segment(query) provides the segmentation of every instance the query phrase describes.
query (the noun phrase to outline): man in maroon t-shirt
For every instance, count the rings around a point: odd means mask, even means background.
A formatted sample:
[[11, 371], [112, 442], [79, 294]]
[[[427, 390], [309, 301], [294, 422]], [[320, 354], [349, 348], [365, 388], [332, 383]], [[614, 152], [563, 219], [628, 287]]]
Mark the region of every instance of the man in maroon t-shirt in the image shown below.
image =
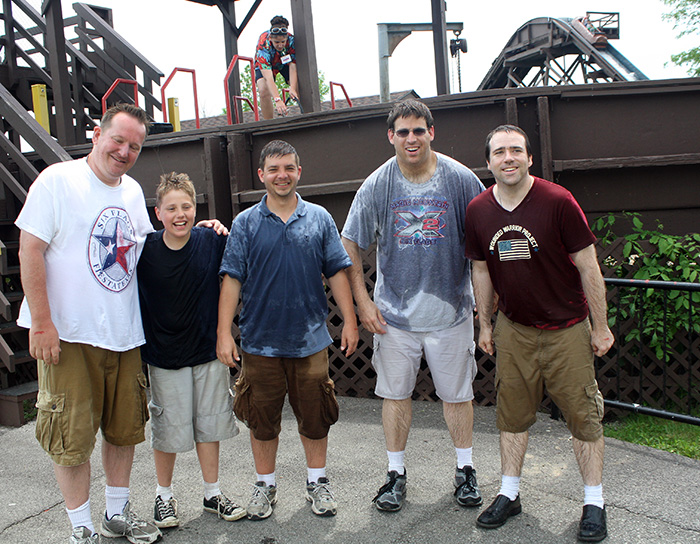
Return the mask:
[[[491, 132], [486, 141], [486, 159], [496, 183], [469, 203], [466, 216], [466, 256], [474, 263], [472, 276], [480, 324], [479, 347], [489, 354], [497, 353], [496, 385], [497, 391], [497, 423], [500, 433], [502, 484], [496, 499], [477, 519], [477, 526], [496, 529], [521, 511], [519, 492], [521, 470], [528, 442], [528, 429], [535, 421], [544, 386], [564, 415], [573, 437], [573, 448], [584, 482], [584, 507], [577, 537], [583, 541], [601, 541], [607, 536], [605, 507], [602, 492], [602, 478], [604, 443], [602, 426], [603, 402], [595, 377], [594, 355], [603, 356], [615, 341], [608, 327], [605, 288], [594, 245], [595, 239], [578, 204], [567, 190], [553, 183], [531, 176], [532, 155], [527, 135], [518, 127], [504, 124]], [[493, 332], [491, 322], [494, 294], [498, 295], [498, 318]]]

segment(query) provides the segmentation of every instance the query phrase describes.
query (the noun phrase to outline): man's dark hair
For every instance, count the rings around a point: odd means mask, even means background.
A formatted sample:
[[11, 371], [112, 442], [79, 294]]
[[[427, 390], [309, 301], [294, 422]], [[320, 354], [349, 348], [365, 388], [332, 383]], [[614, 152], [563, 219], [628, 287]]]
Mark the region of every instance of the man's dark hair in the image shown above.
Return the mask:
[[532, 156], [532, 152], [529, 139], [525, 131], [518, 127], [514, 125], [502, 125], [497, 127], [489, 133], [486, 138], [485, 147], [485, 156], [487, 161], [491, 160], [490, 159], [491, 146], [490, 145], [492, 139], [495, 134], [501, 132], [514, 132], [523, 136], [525, 140], [526, 149], [528, 156]]
[[100, 124], [101, 129], [103, 130], [107, 129], [116, 115], [120, 113], [124, 113], [133, 117], [143, 125], [148, 133], [151, 123], [147, 113], [139, 107], [132, 104], [124, 103], [119, 103], [107, 109], [102, 118]]
[[434, 124], [434, 119], [428, 107], [420, 101], [412, 99], [408, 99], [400, 102], [396, 102], [389, 113], [387, 120], [388, 129], [394, 130], [395, 121], [399, 118], [412, 117], [423, 118], [426, 122], [427, 128], [430, 129]]
[[284, 17], [280, 15], [276, 15], [278, 16], [273, 17], [270, 22], [271, 28], [283, 26], [288, 28], [289, 26], [289, 21]]
[[296, 165], [299, 166], [299, 156], [295, 148], [290, 144], [282, 140], [273, 140], [264, 146], [261, 152], [259, 160], [259, 168], [264, 171], [265, 162], [267, 157], [279, 157], [291, 154], [294, 154]]

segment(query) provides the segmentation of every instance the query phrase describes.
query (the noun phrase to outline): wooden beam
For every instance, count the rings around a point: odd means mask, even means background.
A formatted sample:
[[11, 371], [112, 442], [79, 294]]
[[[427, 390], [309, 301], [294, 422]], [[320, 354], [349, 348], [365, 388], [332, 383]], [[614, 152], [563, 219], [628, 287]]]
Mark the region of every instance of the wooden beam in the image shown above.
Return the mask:
[[551, 125], [549, 107], [549, 99], [545, 96], [541, 96], [537, 98], [537, 106], [539, 126], [539, 130], [541, 154], [541, 161], [542, 177], [547, 180], [553, 181], [553, 164], [551, 130]]
[[700, 153], [669, 154], [668, 155], [617, 157], [594, 158], [559, 160], [553, 160], [554, 171], [560, 172], [565, 171], [604, 170], [611, 169], [652, 167], [658, 166], [691, 165], [696, 165], [700, 164]]
[[311, 0], [291, 0], [291, 7], [292, 17], [294, 28], [294, 32], [298, 81], [301, 107], [305, 113], [321, 111], [317, 63]]

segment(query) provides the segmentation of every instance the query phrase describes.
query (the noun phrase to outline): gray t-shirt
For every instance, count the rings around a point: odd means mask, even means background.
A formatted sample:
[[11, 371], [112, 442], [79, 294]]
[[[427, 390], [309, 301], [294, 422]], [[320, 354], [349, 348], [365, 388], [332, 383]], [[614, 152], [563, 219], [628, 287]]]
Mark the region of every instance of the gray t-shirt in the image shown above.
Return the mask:
[[474, 307], [469, 263], [464, 254], [465, 218], [466, 206], [485, 188], [473, 172], [460, 163], [437, 152], [437, 169], [429, 181], [418, 184], [408, 181], [401, 172], [395, 157], [391, 158], [366, 179], [356, 194], [341, 235], [364, 249], [377, 241], [377, 276], [373, 299], [389, 325], [408, 331], [425, 332], [445, 329], [463, 322]]

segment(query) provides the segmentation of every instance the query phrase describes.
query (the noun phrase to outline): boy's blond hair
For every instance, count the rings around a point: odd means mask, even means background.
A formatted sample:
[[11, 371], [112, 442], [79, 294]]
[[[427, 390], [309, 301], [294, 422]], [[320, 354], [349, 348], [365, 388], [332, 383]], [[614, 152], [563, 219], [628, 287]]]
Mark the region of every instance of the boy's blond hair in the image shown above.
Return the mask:
[[169, 192], [173, 190], [180, 190], [186, 193], [192, 201], [193, 205], [196, 205], [196, 193], [194, 185], [186, 173], [181, 173], [171, 172], [171, 173], [161, 175], [159, 184], [156, 190], [156, 207], [160, 207], [163, 197]]

